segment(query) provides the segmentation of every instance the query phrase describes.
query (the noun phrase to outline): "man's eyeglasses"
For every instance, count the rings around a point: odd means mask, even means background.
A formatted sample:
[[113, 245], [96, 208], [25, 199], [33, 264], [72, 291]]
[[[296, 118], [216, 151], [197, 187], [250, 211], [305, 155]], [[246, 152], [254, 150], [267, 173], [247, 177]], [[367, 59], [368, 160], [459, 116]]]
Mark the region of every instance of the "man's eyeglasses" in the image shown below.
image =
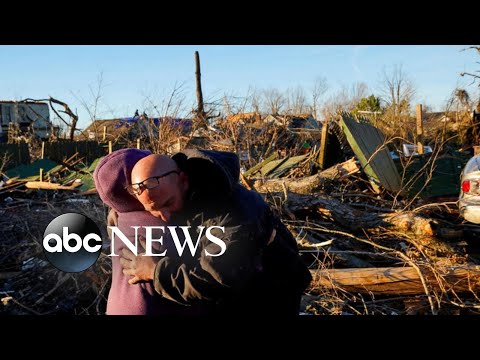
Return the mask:
[[128, 185], [124, 188], [132, 195], [140, 195], [144, 190], [148, 189], [152, 189], [156, 187], [160, 184], [160, 179], [161, 179], [173, 173], [179, 174], [180, 173], [176, 170], [172, 170], [162, 175], [149, 178], [139, 183]]

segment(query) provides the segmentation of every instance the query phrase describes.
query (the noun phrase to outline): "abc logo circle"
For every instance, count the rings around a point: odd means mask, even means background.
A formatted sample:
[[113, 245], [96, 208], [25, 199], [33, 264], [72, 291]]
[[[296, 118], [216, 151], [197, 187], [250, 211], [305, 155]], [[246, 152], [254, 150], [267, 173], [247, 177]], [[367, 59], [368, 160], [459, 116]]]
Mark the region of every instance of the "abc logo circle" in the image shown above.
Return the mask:
[[82, 214], [74, 213], [67, 213], [59, 216], [52, 220], [45, 230], [42, 243], [45, 255], [48, 261], [59, 270], [66, 272], [80, 272], [86, 270], [96, 262], [101, 252], [102, 246], [101, 232], [95, 222]]

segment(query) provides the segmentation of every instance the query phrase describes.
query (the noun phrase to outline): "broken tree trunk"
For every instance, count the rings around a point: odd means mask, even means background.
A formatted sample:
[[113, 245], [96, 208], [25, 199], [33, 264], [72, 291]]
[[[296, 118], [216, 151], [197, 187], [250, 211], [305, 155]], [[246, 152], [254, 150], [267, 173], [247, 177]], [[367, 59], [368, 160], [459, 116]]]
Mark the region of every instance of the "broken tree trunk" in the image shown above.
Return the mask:
[[353, 158], [349, 160], [331, 167], [317, 174], [300, 179], [276, 180], [270, 180], [263, 182], [259, 180], [255, 182], [254, 187], [260, 192], [272, 192], [283, 191], [284, 186], [289, 190], [295, 193], [302, 194], [310, 194], [320, 189], [325, 182], [346, 177], [360, 170], [355, 160]]
[[[70, 126], [70, 130], [69, 139], [73, 141], [77, 123], [78, 121], [78, 115], [77, 115], [69, 108], [68, 104], [53, 98], [51, 97], [49, 98], [50, 104], [50, 106], [57, 116], [68, 126]], [[64, 107], [65, 111], [61, 111], [69, 116], [71, 120], [70, 124], [64, 120], [61, 116], [55, 109], [52, 105], [52, 103], [55, 103]]]
[[[434, 232], [431, 221], [412, 212], [386, 213], [382, 213], [362, 211], [355, 209], [337, 200], [321, 194], [307, 195], [288, 193], [287, 196], [286, 207], [292, 212], [307, 210], [311, 211], [315, 210], [321, 213], [322, 215], [330, 218], [343, 227], [355, 231], [372, 228], [385, 227], [392, 227], [401, 232], [408, 232], [424, 236], [433, 236]], [[285, 195], [282, 191], [271, 195], [284, 199]]]
[[[425, 290], [423, 286], [418, 272], [412, 267], [395, 268], [392, 267], [388, 268], [336, 269], [318, 271], [310, 270], [314, 279], [311, 284], [311, 288], [322, 287], [326, 287], [330, 288], [339, 287], [349, 292], [356, 293], [366, 293], [376, 295], [412, 295], [425, 294]], [[452, 290], [456, 292], [480, 291], [480, 266], [460, 266], [458, 267], [437, 267], [438, 274], [442, 280], [440, 284], [430, 269], [422, 268], [422, 274], [430, 287], [438, 291]]]
[[200, 65], [199, 52], [195, 50], [195, 70], [196, 88], [197, 106], [196, 119], [199, 125], [205, 127], [206, 118], [206, 114], [204, 109], [204, 105], [203, 96], [201, 85], [201, 76]]

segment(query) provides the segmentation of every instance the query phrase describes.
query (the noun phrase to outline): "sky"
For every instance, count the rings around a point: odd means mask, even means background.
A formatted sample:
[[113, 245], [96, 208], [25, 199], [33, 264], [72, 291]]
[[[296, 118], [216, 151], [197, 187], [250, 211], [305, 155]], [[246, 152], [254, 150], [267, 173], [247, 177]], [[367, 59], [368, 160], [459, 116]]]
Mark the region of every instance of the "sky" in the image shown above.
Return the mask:
[[382, 71], [388, 72], [399, 64], [417, 88], [417, 102], [427, 104], [437, 111], [441, 111], [447, 99], [456, 87], [466, 88], [473, 95], [478, 96], [478, 86], [468, 78], [459, 76], [462, 71], [473, 72], [480, 70], [478, 53], [474, 50], [461, 51], [470, 45], [366, 45], [321, 45], [309, 46], [301, 45], [283, 46], [271, 45], [233, 46], [217, 45], [204, 46], [194, 45], [102, 46], [66, 45], [38, 46], [0, 46], [0, 100], [44, 99], [51, 96], [68, 104], [79, 116], [79, 128], [87, 127], [91, 120], [86, 108], [92, 109], [93, 99], [99, 84], [99, 76], [103, 79], [97, 118], [106, 118], [133, 116], [137, 108], [141, 112], [152, 104], [159, 105], [179, 83], [187, 102], [186, 107], [191, 109], [195, 102], [194, 52], [199, 50], [204, 98], [208, 101], [221, 99], [223, 95], [241, 97], [246, 95], [249, 88], [265, 89], [276, 88], [282, 91], [301, 85], [308, 93], [319, 76], [326, 78], [328, 86], [327, 97], [344, 86], [349, 86], [357, 82], [365, 82], [372, 94], [378, 95]]

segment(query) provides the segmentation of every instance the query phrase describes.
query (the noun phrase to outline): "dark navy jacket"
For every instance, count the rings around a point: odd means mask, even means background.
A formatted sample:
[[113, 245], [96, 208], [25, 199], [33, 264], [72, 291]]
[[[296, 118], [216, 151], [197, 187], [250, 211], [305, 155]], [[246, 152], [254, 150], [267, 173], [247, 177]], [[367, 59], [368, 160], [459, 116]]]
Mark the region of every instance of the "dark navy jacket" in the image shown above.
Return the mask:
[[185, 150], [173, 157], [180, 169], [186, 172], [189, 178], [189, 189], [187, 198], [182, 211], [171, 217], [171, 225], [190, 226], [191, 239], [196, 243], [198, 226], [224, 226], [225, 233], [217, 229], [211, 232], [225, 243], [227, 249], [222, 256], [206, 256], [206, 249], [211, 255], [220, 252], [220, 246], [207, 239], [204, 231], [194, 256], [186, 249], [181, 257], [172, 255], [162, 258], [156, 266], [154, 285], [157, 292], [166, 298], [185, 306], [194, 314], [207, 314], [296, 316], [298, 312], [301, 294], [311, 281], [310, 273], [300, 258], [295, 240], [288, 230], [272, 213], [268, 205], [258, 193], [246, 189], [239, 184], [239, 160], [236, 154], [231, 153], [205, 150]]

